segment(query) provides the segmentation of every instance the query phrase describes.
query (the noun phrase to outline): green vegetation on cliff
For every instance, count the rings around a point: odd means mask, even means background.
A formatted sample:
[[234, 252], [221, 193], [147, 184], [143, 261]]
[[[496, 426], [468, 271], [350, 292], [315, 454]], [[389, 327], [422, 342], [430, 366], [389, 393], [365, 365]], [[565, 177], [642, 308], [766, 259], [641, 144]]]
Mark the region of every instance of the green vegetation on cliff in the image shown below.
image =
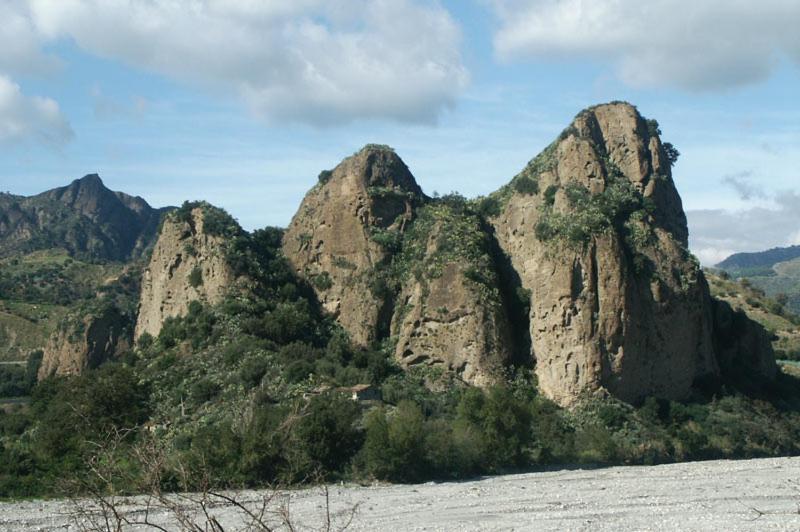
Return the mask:
[[83, 262], [72, 258], [63, 251], [55, 249], [0, 260], [0, 360], [25, 360], [30, 351], [43, 348], [51, 334], [58, 328], [68, 314], [83, 314], [84, 307], [90, 306], [95, 299], [122, 290], [133, 296], [128, 301], [135, 299], [138, 288], [138, 273], [135, 268], [115, 263], [100, 264]]

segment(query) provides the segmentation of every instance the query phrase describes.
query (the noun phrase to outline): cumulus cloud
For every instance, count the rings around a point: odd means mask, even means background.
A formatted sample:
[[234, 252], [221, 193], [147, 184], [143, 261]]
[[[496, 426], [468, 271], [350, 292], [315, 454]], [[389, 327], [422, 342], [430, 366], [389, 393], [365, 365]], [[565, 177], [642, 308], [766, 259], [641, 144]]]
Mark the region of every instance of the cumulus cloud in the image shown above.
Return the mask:
[[704, 265], [713, 265], [735, 252], [752, 251], [761, 251], [774, 247], [794, 245], [800, 243], [800, 194], [794, 191], [784, 191], [774, 198], [775, 208], [758, 207], [735, 211], [719, 209], [689, 210], [687, 214], [690, 231], [690, 247]]
[[0, 143], [14, 143], [25, 142], [33, 140], [56, 146], [61, 145], [72, 139], [74, 135], [69, 123], [62, 114], [58, 105], [54, 100], [42, 97], [25, 95], [17, 84], [7, 77], [0, 75]]
[[748, 84], [765, 79], [783, 54], [800, 64], [800, 34], [796, 26], [800, 16], [800, 3], [792, 0], [702, 0], [489, 0], [500, 22], [494, 41], [497, 54], [504, 59], [535, 58], [572, 58], [611, 61], [623, 81], [635, 87], [670, 85], [692, 90], [711, 90]]
[[336, 123], [365, 118], [388, 118], [402, 121], [431, 122], [454, 101], [467, 82], [468, 75], [460, 57], [460, 30], [447, 11], [437, 4], [413, 0], [276, 0], [267, 2], [254, 0], [173, 0], [166, 2], [123, 0], [28, 0], [33, 24], [46, 40], [71, 39], [86, 51], [185, 82], [237, 95], [257, 114], [268, 119], [321, 123]]

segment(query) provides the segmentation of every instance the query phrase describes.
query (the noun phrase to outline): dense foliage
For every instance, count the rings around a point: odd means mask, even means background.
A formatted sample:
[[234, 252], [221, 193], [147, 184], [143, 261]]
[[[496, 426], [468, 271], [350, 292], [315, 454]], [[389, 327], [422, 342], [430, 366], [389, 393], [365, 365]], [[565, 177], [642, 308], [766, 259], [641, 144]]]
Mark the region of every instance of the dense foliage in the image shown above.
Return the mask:
[[[393, 375], [381, 381], [385, 402], [358, 403], [333, 389], [316, 394], [278, 397], [262, 391], [250, 398], [244, 417], [241, 411], [212, 415], [213, 409], [205, 407], [202, 417], [190, 412], [209, 402], [221, 407], [223, 390], [198, 378], [186, 397], [183, 416], [158, 424], [158, 380], [141, 381], [137, 366], [107, 365], [81, 376], [47, 381], [37, 387], [30, 407], [0, 414], [0, 494], [11, 497], [60, 492], [66, 479], [84, 474], [87, 461], [116, 433], [114, 457], [129, 475], [147, 475], [135, 452], [154, 435], [169, 452], [162, 479], [164, 489], [174, 488], [180, 476], [181, 486], [200, 488], [206, 481], [215, 486], [254, 486], [325, 479], [380, 479], [402, 482], [460, 478], [561, 463], [657, 463], [677, 460], [765, 456], [800, 452], [800, 397], [797, 379], [782, 375], [774, 388], [761, 397], [750, 397], [722, 388], [713, 395], [687, 404], [650, 397], [637, 408], [611, 399], [588, 399], [573, 411], [563, 410], [539, 395], [524, 372], [508, 385], [482, 390], [449, 382], [442, 392], [431, 392], [425, 385], [434, 375], [417, 372]], [[251, 378], [248, 370], [239, 374], [243, 382]], [[136, 429], [149, 419], [148, 429]]]
[[[548, 242], [561, 242], [573, 247], [581, 247], [589, 243], [591, 238], [607, 230], [612, 229], [623, 235], [629, 234], [634, 235], [639, 227], [636, 222], [652, 212], [653, 206], [634, 186], [611, 161], [607, 160], [608, 177], [606, 185], [600, 193], [593, 193], [580, 184], [572, 183], [565, 186], [563, 190], [570, 208], [568, 212], [557, 212], [552, 201], [545, 201], [540, 207], [540, 217], [535, 228], [537, 239]], [[646, 235], [632, 237], [634, 241], [640, 240], [644, 243]], [[550, 189], [549, 197], [554, 197], [555, 190]]]

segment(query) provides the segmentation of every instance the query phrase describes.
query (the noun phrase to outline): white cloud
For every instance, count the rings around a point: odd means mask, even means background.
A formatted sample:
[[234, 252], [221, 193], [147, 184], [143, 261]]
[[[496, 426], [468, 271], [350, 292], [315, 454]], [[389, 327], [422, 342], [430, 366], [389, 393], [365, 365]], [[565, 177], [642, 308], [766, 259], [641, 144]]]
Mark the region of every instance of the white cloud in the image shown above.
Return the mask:
[[58, 59], [42, 52], [43, 37], [34, 25], [26, 2], [22, 0], [4, 0], [0, 5], [0, 50], [0, 72], [9, 72], [21, 74], [41, 74], [51, 71], [62, 63]]
[[22, 93], [20, 87], [7, 77], [0, 75], [0, 143], [15, 143], [33, 140], [52, 145], [60, 145], [72, 139], [74, 134], [68, 122], [62, 114], [58, 104], [52, 99], [35, 96], [28, 96]]
[[447, 11], [436, 3], [406, 0], [278, 0], [274, 1], [174, 0], [161, 2], [125, 0], [28, 0], [34, 24], [46, 39], [72, 38], [85, 51], [186, 82], [239, 96], [255, 112], [266, 119], [322, 123], [335, 123], [364, 118], [388, 118], [402, 121], [433, 122], [444, 108], [451, 106], [467, 82], [468, 75], [460, 57], [460, 30]]
[[635, 87], [673, 85], [692, 90], [719, 89], [756, 82], [768, 76], [783, 53], [800, 63], [800, 32], [796, 29], [800, 16], [800, 4], [795, 0], [702, 0], [490, 0], [501, 25], [494, 38], [496, 52], [504, 59], [531, 58], [545, 59], [552, 58], [598, 59], [612, 62], [623, 81]]
[[793, 191], [784, 191], [774, 197], [775, 208], [757, 207], [740, 210], [708, 209], [687, 211], [690, 234], [690, 247], [704, 265], [713, 265], [735, 252], [763, 251], [770, 248], [786, 246], [800, 243], [800, 194]]

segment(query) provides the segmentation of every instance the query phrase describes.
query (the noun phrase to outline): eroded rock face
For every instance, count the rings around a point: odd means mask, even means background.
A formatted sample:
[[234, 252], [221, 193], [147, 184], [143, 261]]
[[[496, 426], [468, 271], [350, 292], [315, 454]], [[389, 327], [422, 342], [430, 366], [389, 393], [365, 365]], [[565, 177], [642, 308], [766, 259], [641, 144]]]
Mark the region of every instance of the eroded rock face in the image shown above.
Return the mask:
[[341, 163], [307, 194], [284, 236], [283, 251], [299, 276], [311, 284], [324, 308], [337, 318], [357, 345], [367, 346], [375, 339], [391, 313], [389, 298], [377, 292], [371, 284], [377, 266], [389, 260], [390, 252], [386, 245], [379, 243], [381, 236], [388, 239], [397, 238], [412, 220], [414, 207], [424, 196], [405, 164], [390, 148], [368, 146]]
[[[544, 393], [562, 405], [571, 405], [580, 395], [603, 389], [624, 400], [633, 402], [647, 395], [678, 399], [687, 397], [696, 378], [719, 372], [714, 354], [711, 301], [703, 274], [685, 249], [688, 229], [663, 146], [632, 105], [609, 103], [583, 112], [552, 147], [528, 171], [528, 178], [538, 181], [538, 193], [513, 192], [499, 215], [492, 218], [498, 240], [519, 275], [523, 287], [531, 291], [530, 332], [539, 385]], [[632, 184], [641, 204], [627, 201], [635, 197], [628, 184]]]
[[165, 220], [148, 265], [143, 274], [138, 315], [135, 332], [136, 340], [146, 333], [156, 338], [160, 332], [163, 324], [167, 318], [185, 315], [191, 302], [198, 301], [214, 305], [222, 301], [235, 280], [235, 276], [225, 256], [226, 238], [220, 235], [210, 234], [204, 228], [205, 218], [204, 209], [199, 207], [192, 209], [188, 220], [181, 220], [171, 214]]
[[[392, 337], [397, 339], [395, 355], [399, 363], [406, 368], [421, 364], [442, 368], [458, 375], [466, 382], [480, 387], [502, 382], [503, 371], [511, 360], [513, 343], [493, 263], [481, 241], [488, 238], [473, 218], [455, 216], [449, 223], [441, 218], [433, 223], [433, 227], [423, 235], [424, 255], [417, 261], [421, 267], [407, 277], [397, 301], [392, 326]], [[455, 246], [463, 246], [460, 253], [447, 252]], [[453, 227], [457, 222], [461, 226], [462, 232]]]
[[42, 363], [38, 373], [39, 380], [55, 375], [77, 375], [88, 369], [95, 368], [130, 348], [131, 344], [131, 319], [112, 306], [108, 306], [102, 310], [71, 321], [66, 321], [52, 335], [43, 351]]

